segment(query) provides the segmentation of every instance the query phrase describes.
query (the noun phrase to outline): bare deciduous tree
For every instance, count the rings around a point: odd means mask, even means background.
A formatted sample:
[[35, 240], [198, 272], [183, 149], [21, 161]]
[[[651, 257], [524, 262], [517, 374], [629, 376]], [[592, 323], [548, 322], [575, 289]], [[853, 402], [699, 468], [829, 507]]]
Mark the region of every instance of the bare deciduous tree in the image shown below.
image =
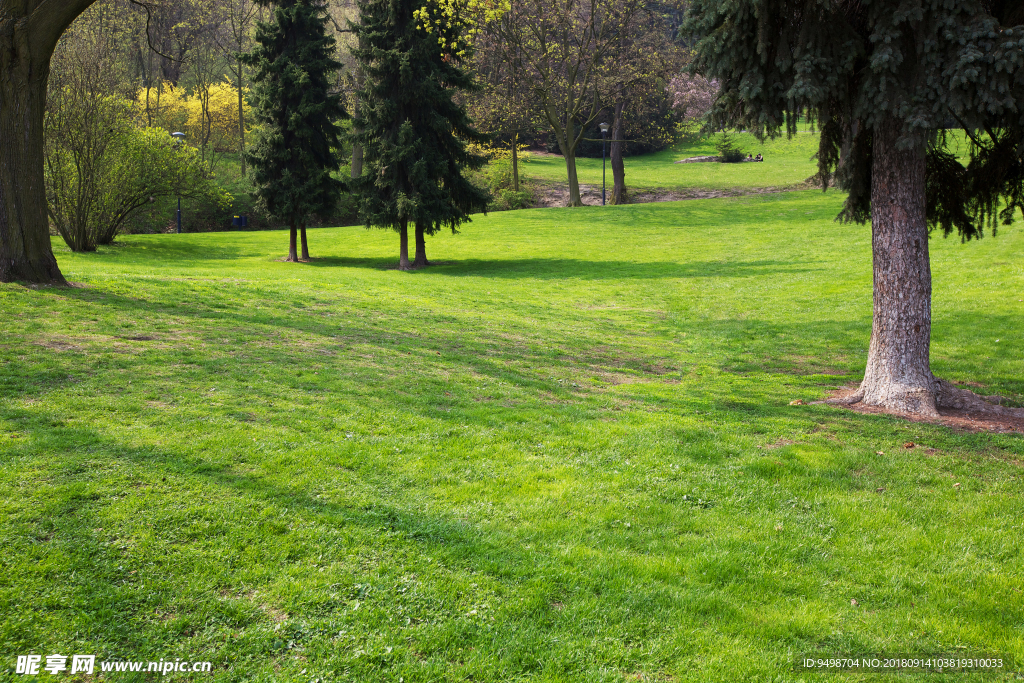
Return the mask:
[[[617, 22], [612, 20], [607, 7], [599, 0], [511, 0], [507, 10], [488, 24], [488, 32], [507, 56], [506, 60], [521, 59], [523, 77], [535, 100], [542, 116], [551, 127], [566, 164], [570, 206], [582, 206], [576, 167], [576, 151], [586, 129], [601, 111], [604, 59], [615, 44]], [[624, 0], [633, 13], [639, 6], [639, 2]]]

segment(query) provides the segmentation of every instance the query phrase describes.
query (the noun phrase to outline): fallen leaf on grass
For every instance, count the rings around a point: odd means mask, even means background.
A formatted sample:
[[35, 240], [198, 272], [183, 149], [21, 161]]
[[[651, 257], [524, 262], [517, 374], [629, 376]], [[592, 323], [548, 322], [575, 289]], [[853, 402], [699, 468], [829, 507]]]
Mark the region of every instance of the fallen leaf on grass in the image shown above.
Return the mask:
[[801, 399], [797, 399], [790, 402], [789, 405], [806, 405], [805, 401]]
[[903, 447], [906, 449], [911, 449], [915, 448], [916, 445], [913, 441], [909, 441], [905, 443], [904, 442]]
[[859, 603], [856, 599], [852, 599], [852, 597], [850, 601], [852, 607], [853, 606], [855, 607], [859, 605]]

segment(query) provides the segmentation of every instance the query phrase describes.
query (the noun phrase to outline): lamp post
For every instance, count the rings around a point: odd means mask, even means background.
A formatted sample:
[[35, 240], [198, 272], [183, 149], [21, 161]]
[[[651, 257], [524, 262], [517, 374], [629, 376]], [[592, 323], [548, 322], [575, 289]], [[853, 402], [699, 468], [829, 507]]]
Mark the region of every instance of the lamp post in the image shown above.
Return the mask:
[[[177, 234], [181, 234], [181, 213], [180, 192], [177, 198], [177, 211], [176, 215], [177, 227]], [[176, 144], [180, 144], [180, 141], [185, 138], [185, 134], [182, 132], [175, 132], [170, 134], [176, 139]]]
[[605, 204], [606, 170], [606, 135], [609, 128], [609, 123], [600, 123], [599, 125], [602, 135], [602, 206], [606, 205]]

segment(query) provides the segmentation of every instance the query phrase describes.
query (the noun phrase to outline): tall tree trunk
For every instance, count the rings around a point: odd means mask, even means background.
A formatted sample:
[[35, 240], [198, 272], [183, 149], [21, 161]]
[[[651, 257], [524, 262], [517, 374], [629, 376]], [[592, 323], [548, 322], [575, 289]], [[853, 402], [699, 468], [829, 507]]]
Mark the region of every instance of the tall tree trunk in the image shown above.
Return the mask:
[[363, 146], [359, 143], [353, 143], [352, 159], [351, 164], [351, 178], [358, 178], [362, 175], [363, 161]]
[[513, 190], [518, 193], [519, 189], [518, 153], [518, 133], [514, 133], [513, 136], [511, 148], [511, 155], [513, 178]]
[[408, 254], [408, 220], [403, 220], [401, 224], [399, 232], [400, 236], [400, 255], [399, 270], [410, 270], [410, 264]]
[[[357, 141], [353, 142], [351, 164], [351, 178], [358, 178], [362, 175], [364, 150], [362, 144]], [[359, 117], [359, 101], [357, 96], [354, 108], [354, 117]], [[361, 133], [361, 129], [354, 128], [354, 133], [357, 135]]]
[[429, 265], [426, 255], [425, 244], [425, 226], [418, 220], [415, 225], [415, 259], [413, 263], [413, 268], [421, 268]]
[[564, 127], [554, 106], [549, 101], [544, 109], [544, 113], [553, 130], [559, 148], [566, 162], [569, 193], [568, 206], [582, 206], [582, 201], [580, 195], [575, 158], [575, 146], [577, 142], [575, 138], [574, 123], [571, 116], [567, 117]]
[[306, 225], [307, 224], [303, 223], [300, 230], [301, 236], [301, 258], [307, 262], [310, 258], [308, 248], [306, 230]]
[[289, 253], [286, 262], [298, 262], [297, 249], [297, 229], [295, 221], [293, 220], [290, 227]]
[[622, 113], [625, 102], [620, 100], [614, 104], [612, 132], [612, 140], [610, 150], [610, 160], [613, 176], [613, 187], [609, 204], [616, 205], [627, 203], [627, 192], [624, 177], [624, 165], [622, 153], [623, 149], [623, 120]]
[[56, 262], [51, 246], [45, 196], [43, 161], [43, 121], [52, 42], [47, 48], [37, 36], [30, 34], [31, 21], [18, 16], [17, 9], [0, 2], [0, 282], [21, 281], [44, 283], [67, 284]]
[[1001, 406], [935, 377], [930, 370], [931, 282], [926, 214], [925, 174], [926, 166], [924, 146], [903, 150], [896, 147], [902, 128], [900, 122], [890, 117], [878, 124], [873, 132], [871, 182], [872, 242], [874, 284], [873, 326], [864, 378], [856, 393], [833, 402], [849, 404], [858, 402], [900, 413], [931, 417], [939, 416], [938, 407], [1024, 418], [1024, 409]]
[[[351, 178], [358, 178], [362, 175], [364, 150], [362, 144], [357, 141], [353, 143], [351, 165]], [[363, 86], [363, 73], [361, 67], [357, 66], [355, 76], [357, 90]], [[353, 118], [358, 118], [360, 113], [360, 100], [357, 93], [355, 100], [353, 110]], [[361, 131], [359, 128], [353, 128], [353, 132], [358, 136]], [[362, 47], [366, 39], [361, 39], [360, 47]]]
[[583, 205], [580, 193], [576, 164], [574, 138], [574, 125], [571, 120], [567, 122], [564, 133], [564, 141], [559, 141], [566, 164], [569, 194], [568, 206], [577, 207]]
[[244, 177], [246, 174], [245, 147], [244, 110], [243, 87], [243, 65], [241, 61], [238, 62], [238, 113], [240, 140], [241, 175]]
[[874, 283], [874, 304], [872, 333], [864, 379], [858, 393], [863, 403], [901, 412], [932, 416], [938, 415], [936, 399], [937, 383], [930, 369], [929, 354], [931, 319], [931, 280], [926, 219], [925, 170], [925, 151], [923, 146], [899, 150], [896, 145], [901, 133], [901, 123], [890, 116], [876, 127], [873, 138], [872, 183], [872, 244]]

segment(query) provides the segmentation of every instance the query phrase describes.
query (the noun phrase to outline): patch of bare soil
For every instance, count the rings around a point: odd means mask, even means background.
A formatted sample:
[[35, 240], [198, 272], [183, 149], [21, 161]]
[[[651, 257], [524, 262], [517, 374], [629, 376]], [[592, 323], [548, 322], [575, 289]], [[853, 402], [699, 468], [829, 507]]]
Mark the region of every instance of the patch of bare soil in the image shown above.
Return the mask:
[[780, 438], [775, 442], [768, 444], [755, 446], [757, 447], [755, 448], [762, 449], [772, 450], [796, 444], [793, 440], [784, 438]]
[[840, 408], [867, 414], [885, 414], [915, 422], [939, 424], [962, 431], [1000, 433], [1024, 434], [1024, 410], [1013, 411], [1020, 414], [1001, 414], [987, 411], [939, 408], [939, 417], [935, 418], [897, 412], [874, 406], [869, 406], [860, 402], [844, 406], [841, 401], [855, 393], [858, 386], [840, 388], [830, 393], [825, 401]]
[[[708, 189], [698, 188], [648, 188], [629, 191], [629, 203], [647, 203], [770, 194], [820, 187], [810, 180], [787, 186], [776, 186], [756, 188]], [[563, 207], [568, 205], [569, 199], [568, 185], [560, 183], [548, 183], [536, 182], [534, 186], [535, 198], [535, 207]], [[583, 204], [589, 206], [601, 206], [601, 186], [580, 184], [580, 191]], [[606, 189], [609, 196], [611, 192], [610, 184]]]
[[[534, 207], [563, 207], [568, 206], [569, 200], [568, 184], [556, 183], [543, 183], [537, 182], [534, 187], [535, 199]], [[581, 199], [584, 205], [591, 206], [601, 206], [601, 187], [597, 186], [580, 184]], [[610, 194], [611, 187], [606, 188]]]

